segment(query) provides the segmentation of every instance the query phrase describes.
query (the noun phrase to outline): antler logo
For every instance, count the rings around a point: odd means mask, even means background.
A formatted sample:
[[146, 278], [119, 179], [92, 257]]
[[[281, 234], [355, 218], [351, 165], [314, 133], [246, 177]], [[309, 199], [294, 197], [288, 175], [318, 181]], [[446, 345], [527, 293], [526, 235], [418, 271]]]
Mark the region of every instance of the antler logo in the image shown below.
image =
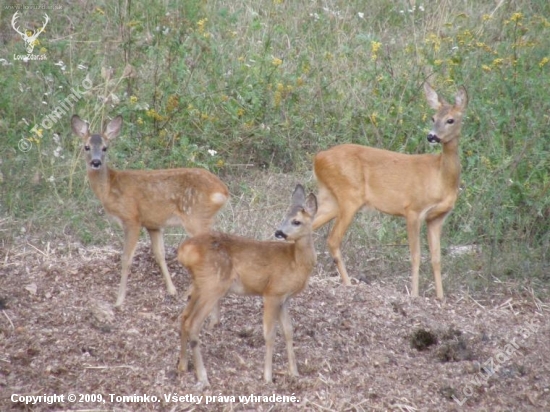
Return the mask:
[[20, 16], [19, 10], [12, 16], [12, 26], [16, 32], [20, 35], [27, 45], [26, 50], [28, 54], [32, 53], [38, 37], [44, 30], [49, 21], [49, 18], [47, 14], [44, 14], [45, 20], [43, 26], [38, 30], [34, 31], [30, 30], [26, 30], [22, 32], [16, 25], [17, 24], [17, 20]]

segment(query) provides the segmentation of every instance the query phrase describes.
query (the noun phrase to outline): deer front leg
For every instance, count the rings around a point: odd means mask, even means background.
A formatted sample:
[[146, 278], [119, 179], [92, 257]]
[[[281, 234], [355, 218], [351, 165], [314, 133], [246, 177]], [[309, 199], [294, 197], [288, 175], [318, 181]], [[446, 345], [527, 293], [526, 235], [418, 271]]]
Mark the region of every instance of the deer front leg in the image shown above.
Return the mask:
[[440, 244], [442, 227], [446, 216], [442, 216], [427, 222], [428, 236], [428, 241], [430, 250], [432, 267], [433, 271], [436, 290], [436, 295], [438, 299], [442, 300], [444, 296], [441, 274], [441, 257]]
[[412, 286], [411, 297], [418, 297], [419, 293], [419, 271], [421, 254], [420, 253], [420, 228], [421, 222], [417, 214], [415, 213], [407, 215], [407, 226], [408, 238], [410, 253], [410, 257], [412, 269]]
[[139, 234], [141, 227], [132, 225], [124, 225], [124, 246], [121, 261], [121, 279], [119, 287], [118, 296], [114, 307], [120, 307], [124, 302], [126, 294], [127, 282], [130, 268], [133, 258], [139, 237]]
[[281, 309], [279, 315], [279, 321], [281, 325], [285, 339], [286, 343], [289, 366], [290, 375], [295, 377], [300, 376], [297, 369], [296, 360], [293, 348], [293, 329], [291, 319], [288, 310], [288, 300], [282, 304]]
[[264, 369], [264, 378], [265, 382], [270, 383], [272, 382], [272, 365], [274, 344], [276, 329], [276, 321], [279, 317], [282, 305], [279, 298], [264, 296], [264, 318], [263, 323], [264, 333], [264, 337], [266, 345], [266, 349]]

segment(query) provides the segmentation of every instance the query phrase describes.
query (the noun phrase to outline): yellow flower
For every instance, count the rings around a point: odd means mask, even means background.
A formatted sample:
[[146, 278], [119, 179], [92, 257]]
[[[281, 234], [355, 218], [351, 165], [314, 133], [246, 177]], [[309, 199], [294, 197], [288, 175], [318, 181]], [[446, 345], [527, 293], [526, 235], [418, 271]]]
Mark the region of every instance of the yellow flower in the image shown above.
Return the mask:
[[523, 14], [519, 12], [515, 12], [510, 19], [510, 21], [514, 22], [518, 22], [519, 21], [523, 18]]
[[378, 116], [377, 112], [373, 112], [369, 117], [373, 125], [377, 127], [378, 125], [378, 124], [377, 120]]
[[548, 57], [544, 57], [539, 63], [540, 64], [538, 64], [540, 68], [544, 67], [550, 60]]
[[202, 19], [197, 22], [198, 32], [200, 33], [204, 33], [205, 27], [205, 25], [208, 20], [209, 19], [206, 18]]
[[282, 95], [280, 91], [276, 91], [274, 94], [274, 103], [275, 107], [279, 107], [280, 104], [282, 99]]
[[239, 108], [237, 111], [237, 116], [241, 117], [242, 116], [245, 114], [245, 110], [243, 108]]
[[482, 67], [482, 70], [486, 71], [484, 72], [488, 72], [492, 71], [491, 67], [487, 65], [483, 64], [481, 67]]
[[146, 111], [146, 115], [158, 121], [161, 121], [165, 120], [165, 117], [161, 115], [153, 109], [150, 109]]
[[166, 105], [166, 109], [167, 113], [170, 113], [176, 109], [179, 105], [179, 98], [177, 95], [173, 94], [169, 96]]
[[138, 101], [138, 98], [135, 96], [134, 95], [130, 96], [130, 101], [133, 105], [134, 104]]
[[138, 117], [137, 122], [137, 124], [142, 125], [144, 122], [142, 118], [140, 117]]
[[375, 41], [371, 41], [371, 60], [373, 61], [377, 60], [378, 56], [378, 52], [380, 49], [382, 45], [382, 43]]
[[273, 57], [272, 63], [275, 67], [279, 67], [282, 63], [282, 60], [278, 58]]
[[491, 20], [492, 18], [492, 16], [487, 14], [483, 14], [482, 16], [482, 20], [485, 21]]
[[497, 58], [495, 59], [494, 59], [492, 64], [494, 67], [498, 67], [501, 66], [504, 61], [504, 59], [502, 58]]
[[439, 52], [441, 44], [441, 40], [440, 37], [433, 33], [429, 33], [425, 40], [425, 43], [430, 44], [432, 44], [432, 46], [434, 50], [436, 53]]
[[96, 7], [95, 11], [100, 14], [104, 15], [105, 13], [100, 7]]

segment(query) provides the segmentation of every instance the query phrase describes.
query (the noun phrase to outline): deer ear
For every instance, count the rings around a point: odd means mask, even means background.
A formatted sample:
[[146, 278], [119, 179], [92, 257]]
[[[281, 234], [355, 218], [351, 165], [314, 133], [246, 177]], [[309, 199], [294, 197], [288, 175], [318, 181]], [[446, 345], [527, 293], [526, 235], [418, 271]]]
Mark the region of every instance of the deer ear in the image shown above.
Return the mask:
[[78, 136], [84, 139], [88, 138], [89, 132], [89, 127], [88, 123], [80, 119], [78, 115], [77, 116], [76, 114], [72, 116], [71, 122], [71, 126], [74, 133]]
[[305, 192], [304, 187], [300, 184], [298, 184], [295, 189], [292, 196], [292, 205], [299, 206], [300, 206], [304, 205], [305, 201]]
[[306, 212], [312, 217], [317, 213], [317, 208], [318, 208], [316, 196], [312, 193], [310, 193], [307, 197], [305, 201], [304, 207]]
[[464, 86], [461, 86], [458, 91], [455, 97], [455, 105], [461, 109], [462, 111], [466, 108], [468, 101], [468, 97], [467, 92]]
[[120, 132], [122, 124], [123, 118], [119, 115], [109, 122], [106, 127], [104, 133], [105, 137], [109, 140], [116, 137]]
[[429, 106], [433, 109], [437, 111], [441, 106], [443, 102], [439, 97], [436, 91], [426, 82], [425, 84], [424, 82], [424, 89], [427, 101], [428, 101]]

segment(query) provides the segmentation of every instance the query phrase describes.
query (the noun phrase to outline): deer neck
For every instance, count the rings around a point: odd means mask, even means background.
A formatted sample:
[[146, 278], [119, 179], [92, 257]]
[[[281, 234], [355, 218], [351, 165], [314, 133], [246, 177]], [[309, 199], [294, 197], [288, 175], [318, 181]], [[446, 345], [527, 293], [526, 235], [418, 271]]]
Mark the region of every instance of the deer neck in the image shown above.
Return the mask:
[[305, 236], [295, 241], [294, 246], [294, 257], [296, 264], [305, 267], [309, 273], [316, 263], [316, 253], [314, 247], [313, 239], [311, 235]]
[[461, 165], [458, 151], [459, 143], [459, 135], [458, 135], [446, 143], [443, 144], [441, 158], [441, 178], [447, 183], [446, 186], [456, 188], [458, 187], [460, 179]]
[[91, 188], [100, 201], [104, 204], [104, 200], [108, 195], [110, 190], [111, 182], [111, 177], [115, 172], [115, 171], [106, 166], [99, 169], [100, 170], [96, 170], [88, 168], [87, 173]]

